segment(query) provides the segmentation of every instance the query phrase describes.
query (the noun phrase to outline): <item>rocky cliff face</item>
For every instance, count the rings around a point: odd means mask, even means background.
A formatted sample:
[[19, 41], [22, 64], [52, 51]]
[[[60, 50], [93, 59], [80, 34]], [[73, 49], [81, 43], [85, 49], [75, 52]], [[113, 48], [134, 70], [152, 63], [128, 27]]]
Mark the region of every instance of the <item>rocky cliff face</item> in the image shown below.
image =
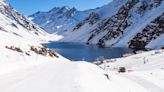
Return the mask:
[[135, 4], [137, 4], [138, 0], [132, 0], [128, 1], [125, 5], [122, 6], [118, 12], [118, 13], [107, 19], [106, 19], [101, 22], [100, 26], [93, 30], [91, 34], [93, 34], [89, 37], [88, 41], [88, 45], [90, 42], [94, 37], [95, 36], [98, 34], [99, 34], [104, 31], [107, 31], [107, 35], [106, 33], [102, 38], [101, 37], [98, 41], [97, 45], [101, 47], [104, 47], [105, 45], [105, 41], [115, 39], [119, 37], [123, 34], [123, 32], [126, 28], [132, 24], [131, 20], [130, 22], [130, 17], [131, 17], [129, 13], [132, 7], [134, 7]]
[[156, 39], [162, 35], [164, 34], [164, 12], [162, 15], [158, 17], [153, 21], [146, 26], [142, 31], [142, 32], [136, 34], [136, 35], [131, 41], [130, 39], [129, 46], [130, 48], [137, 49], [137, 50], [140, 49], [145, 49], [145, 46], [151, 42], [152, 40]]
[[99, 14], [98, 14], [94, 12], [92, 12], [88, 17], [76, 25], [73, 29], [73, 31], [77, 30], [81, 27], [85, 25], [83, 24], [89, 23], [91, 25], [95, 24], [96, 22], [100, 20], [100, 18]]

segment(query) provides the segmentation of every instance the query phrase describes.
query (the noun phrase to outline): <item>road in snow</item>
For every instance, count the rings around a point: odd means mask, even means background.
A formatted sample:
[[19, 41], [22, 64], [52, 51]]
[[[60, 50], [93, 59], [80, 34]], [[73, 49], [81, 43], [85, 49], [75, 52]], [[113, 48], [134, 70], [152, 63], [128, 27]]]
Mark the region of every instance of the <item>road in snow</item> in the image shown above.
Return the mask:
[[17, 71], [6, 74], [1, 75], [0, 78], [0, 92], [107, 92], [109, 89], [110, 88], [108, 84], [109, 80], [104, 76], [103, 72], [99, 67], [89, 63], [82, 62], [51, 62], [44, 64], [39, 64], [41, 65], [31, 67]]
[[[55, 65], [52, 63], [53, 64], [41, 65], [38, 67], [34, 67], [24, 70], [10, 74], [2, 76], [0, 76], [0, 92], [56, 92], [54, 91], [61, 92], [76, 92], [79, 90], [78, 83], [77, 81], [76, 83], [76, 78], [75, 78], [78, 71], [77, 70], [77, 65], [75, 64], [69, 64], [69, 63], [64, 65], [60, 63], [55, 63]], [[69, 84], [73, 84], [78, 86], [72, 86]], [[69, 69], [73, 70], [71, 72], [66, 70], [71, 70]], [[69, 86], [71, 88], [69, 88], [65, 86]], [[67, 67], [63, 67], [66, 65], [67, 65]]]
[[110, 80], [109, 80], [104, 76], [104, 72], [100, 68], [95, 65], [89, 63], [83, 62], [48, 62], [50, 63], [46, 63], [24, 69], [6, 74], [1, 75], [0, 78], [0, 92], [110, 92], [150, 92], [141, 85], [140, 85], [126, 78], [119, 75], [115, 75], [109, 74]]
[[149, 92], [148, 90], [143, 87], [125, 78], [118, 75], [113, 75], [111, 74], [109, 75], [110, 79], [109, 81], [104, 75], [104, 71], [97, 66], [89, 63], [83, 62], [48, 62], [50, 63], [46, 63], [24, 69], [6, 74], [1, 75], [0, 78], [0, 92], [110, 92]]

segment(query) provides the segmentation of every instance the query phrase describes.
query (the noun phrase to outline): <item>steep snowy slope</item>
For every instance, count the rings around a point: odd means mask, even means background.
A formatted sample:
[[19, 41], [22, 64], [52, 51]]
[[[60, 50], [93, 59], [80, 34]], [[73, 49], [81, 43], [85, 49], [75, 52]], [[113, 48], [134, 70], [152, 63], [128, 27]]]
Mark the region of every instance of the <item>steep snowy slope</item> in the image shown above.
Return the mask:
[[34, 65], [37, 61], [41, 63], [48, 61], [52, 61], [59, 60], [61, 59], [66, 60], [56, 53], [51, 51], [50, 50], [43, 47], [43, 46], [39, 43], [44, 42], [49, 40], [49, 34], [47, 33], [32, 22], [30, 21], [24, 16], [19, 13], [8, 4], [5, 2], [0, 1], [0, 45], [0, 74], [6, 73], [17, 69], [25, 67], [25, 66]]
[[[46, 40], [48, 36], [48, 34], [43, 30], [36, 25], [32, 22], [30, 21], [24, 16], [19, 13], [9, 5], [4, 2], [1, 1], [0, 4], [0, 30], [1, 34], [0, 34], [1, 39], [1, 43], [0, 44], [4, 45], [8, 43], [10, 43], [14, 44], [13, 40], [14, 42], [14, 39], [15, 41], [19, 41], [20, 40], [15, 40], [16, 39], [20, 39], [29, 41], [33, 42], [31, 41], [37, 42], [46, 41]], [[24, 41], [25, 44], [29, 42]], [[24, 44], [22, 43], [16, 43], [19, 44]], [[5, 37], [6, 37], [6, 39], [2, 39]]]
[[115, 0], [115, 1], [108, 4], [104, 6], [97, 8], [91, 12], [89, 16], [85, 19], [80, 22], [75, 26], [71, 29], [65, 33], [61, 35], [64, 35], [64, 39], [60, 40], [63, 41], [81, 42], [87, 42], [88, 39], [91, 34], [90, 33], [92, 30], [99, 26], [100, 22], [105, 19], [112, 16], [112, 15], [116, 14], [118, 10], [119, 10], [121, 6], [125, 4], [128, 1], [126, 0]]
[[[145, 49], [145, 47], [152, 48], [159, 48], [163, 46], [164, 46], [164, 44], [159, 43], [163, 38], [164, 29], [163, 24], [164, 18], [163, 20], [164, 6], [164, 1], [162, 0], [115, 0], [110, 4], [103, 7], [110, 7], [109, 11], [105, 8], [107, 10], [103, 13], [100, 11], [104, 11], [100, 9], [97, 13], [97, 10], [89, 16], [89, 17], [82, 21], [78, 24], [71, 30], [64, 34], [64, 38], [60, 41], [86, 42], [89, 44], [96, 44], [100, 47], [110, 46], [123, 47], [128, 47], [136, 49], [136, 50], [141, 49]], [[102, 17], [101, 13], [102, 14], [109, 14], [108, 17]], [[157, 44], [152, 44], [152, 43], [156, 43]]]

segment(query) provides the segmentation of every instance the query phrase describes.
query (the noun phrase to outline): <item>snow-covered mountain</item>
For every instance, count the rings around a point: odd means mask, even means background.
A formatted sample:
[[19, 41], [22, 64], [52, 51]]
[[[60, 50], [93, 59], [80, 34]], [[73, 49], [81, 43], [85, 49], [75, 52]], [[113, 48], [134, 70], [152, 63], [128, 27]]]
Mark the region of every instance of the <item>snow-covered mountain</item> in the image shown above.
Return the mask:
[[[144, 49], [145, 47], [150, 48], [159, 48], [163, 46], [164, 46], [163, 40], [164, 38], [164, 28], [163, 24], [164, 20], [163, 18], [164, 14], [164, 1], [162, 0], [115, 0], [110, 4], [106, 6], [108, 6], [112, 9], [107, 12], [105, 13], [110, 13], [108, 17], [103, 19], [99, 19], [97, 16], [101, 17], [102, 16], [98, 12], [96, 16], [91, 17], [90, 16], [78, 24], [71, 30], [67, 32], [62, 40], [63, 41], [69, 41], [86, 42], [89, 44], [96, 44], [100, 47], [110, 46], [123, 47], [128, 47], [136, 49]], [[115, 7], [115, 5], [120, 6], [119, 8]], [[90, 22], [94, 21], [94, 23]]]
[[[69, 26], [69, 28], [62, 25], [56, 25], [53, 27], [61, 27], [61, 31], [60, 29], [61, 34], [59, 34], [64, 36], [64, 38], [60, 41], [75, 42], [85, 42], [89, 44], [96, 44], [100, 47], [112, 46], [119, 47], [128, 47], [136, 49], [152, 48], [159, 48], [163, 46], [164, 46], [162, 39], [164, 39], [163, 15], [164, 11], [164, 1], [162, 0], [112, 0], [114, 1], [106, 5], [95, 9], [89, 10], [87, 10], [87, 14], [86, 13], [86, 11], [81, 11], [80, 13], [85, 15], [84, 17], [75, 22], [73, 26]], [[35, 14], [32, 16], [36, 15], [38, 17], [34, 17], [33, 21], [37, 23], [49, 31], [52, 29], [47, 28], [51, 23], [49, 24], [44, 21], [45, 22], [37, 22], [36, 20], [42, 19], [44, 17], [48, 16], [52, 17], [51, 13], [43, 17], [44, 13], [39, 13], [40, 17]], [[54, 20], [48, 17], [48, 22], [50, 21], [54, 23], [58, 23], [58, 21], [60, 21], [64, 24], [68, 25], [68, 24], [74, 23], [67, 20], [67, 23], [65, 23], [59, 19]], [[89, 14], [87, 17], [85, 16], [88, 14]], [[47, 24], [43, 25], [41, 25], [45, 23]], [[64, 33], [62, 32], [65, 31]]]
[[84, 19], [88, 16], [90, 11], [86, 11], [82, 12], [83, 11], [79, 11], [73, 7], [74, 8], [72, 8], [68, 6], [65, 6], [61, 7], [55, 7], [49, 11], [47, 12], [42, 12], [38, 11], [38, 12], [34, 14], [29, 16], [32, 20], [46, 30], [47, 30], [48, 33], [56, 33], [61, 34], [74, 26], [79, 22]]
[[[83, 11], [80, 11], [73, 7], [74, 8], [72, 8], [68, 6], [59, 7], [55, 7], [49, 11], [47, 12], [43, 12], [39, 11], [29, 16], [30, 19], [41, 27], [45, 29], [48, 33], [55, 33], [63, 35], [65, 33], [71, 30], [79, 23], [83, 21], [83, 20], [88, 18], [89, 15], [91, 17], [93, 13], [100, 15], [102, 19], [106, 18], [112, 15], [110, 14], [112, 13], [107, 13], [108, 11], [115, 12], [111, 7], [112, 6], [116, 8], [117, 9], [119, 9], [122, 4], [122, 2], [118, 1], [119, 2], [114, 2], [104, 6], [103, 7], [99, 7], [95, 9], [91, 9]], [[120, 5], [117, 4], [119, 3]]]

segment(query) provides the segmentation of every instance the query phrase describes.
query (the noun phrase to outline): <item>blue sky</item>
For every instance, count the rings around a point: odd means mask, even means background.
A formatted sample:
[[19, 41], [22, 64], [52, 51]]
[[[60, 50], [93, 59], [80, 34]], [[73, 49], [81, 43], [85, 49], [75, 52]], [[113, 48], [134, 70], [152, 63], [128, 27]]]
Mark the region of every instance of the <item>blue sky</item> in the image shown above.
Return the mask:
[[94, 8], [107, 4], [113, 0], [5, 0], [8, 2], [15, 8], [20, 12], [26, 15], [29, 15], [38, 11], [47, 11], [51, 9], [56, 6], [60, 7], [66, 5], [73, 7], [75, 7], [79, 10], [93, 9]]

